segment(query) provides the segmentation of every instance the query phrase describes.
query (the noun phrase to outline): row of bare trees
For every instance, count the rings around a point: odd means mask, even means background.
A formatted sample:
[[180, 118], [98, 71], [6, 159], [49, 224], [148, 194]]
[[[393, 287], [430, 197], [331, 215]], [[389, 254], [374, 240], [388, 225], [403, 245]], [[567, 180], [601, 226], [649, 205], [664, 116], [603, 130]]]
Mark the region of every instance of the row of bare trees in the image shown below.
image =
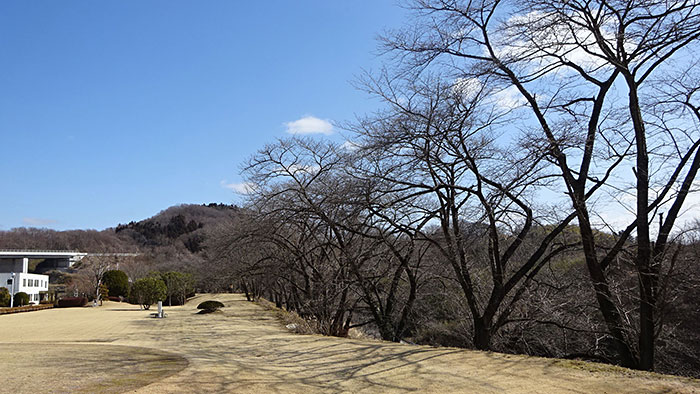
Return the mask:
[[[544, 152], [557, 176], [559, 189], [566, 192], [578, 223], [585, 260], [600, 310], [623, 365], [645, 369], [653, 369], [655, 341], [660, 322], [656, 312], [663, 295], [660, 277], [668, 252], [669, 236], [695, 179], [700, 160], [696, 95], [698, 84], [693, 56], [700, 33], [700, 4], [695, 1], [668, 2], [651, 0], [638, 2], [580, 1], [549, 2], [531, 1], [488, 1], [467, 2], [426, 0], [415, 3], [427, 24], [389, 37], [384, 44], [406, 56], [405, 66], [408, 72], [432, 66], [454, 68], [460, 77], [482, 82], [487, 75], [500, 89], [517, 91], [531, 152]], [[612, 291], [606, 272], [625, 243], [635, 233], [635, 273], [638, 277], [638, 319], [632, 327], [626, 321]], [[596, 245], [592, 216], [595, 197], [606, 194], [628, 194], [632, 200], [633, 219], [621, 230], [612, 249], [602, 250]], [[651, 226], [658, 219], [659, 227], [653, 240]]]
[[[364, 78], [358, 85], [383, 101], [382, 109], [347, 126], [353, 143], [341, 145], [296, 137], [266, 146], [244, 166], [251, 188], [247, 217], [215, 241], [214, 255], [236, 262], [228, 270], [250, 294], [269, 296], [279, 304], [318, 321], [326, 334], [342, 335], [355, 325], [373, 324], [384, 339], [399, 340], [416, 331], [416, 303], [442, 285], [445, 297], [458, 297], [457, 307], [469, 330], [473, 348], [495, 349], [494, 339], [504, 332], [523, 337], [533, 323], [591, 336], [595, 350], [573, 350], [590, 354], [602, 349], [606, 359], [634, 368], [653, 370], [658, 338], [668, 333], [664, 312], [681, 289], [673, 279], [679, 266], [688, 267], [689, 256], [683, 252], [679, 218], [688, 206], [700, 163], [700, 112], [698, 71], [694, 56], [700, 34], [698, 1], [660, 1], [418, 0], [411, 2], [415, 18], [404, 30], [387, 33], [382, 42], [389, 60], [385, 69]], [[571, 267], [584, 269], [585, 276], [563, 277]]]

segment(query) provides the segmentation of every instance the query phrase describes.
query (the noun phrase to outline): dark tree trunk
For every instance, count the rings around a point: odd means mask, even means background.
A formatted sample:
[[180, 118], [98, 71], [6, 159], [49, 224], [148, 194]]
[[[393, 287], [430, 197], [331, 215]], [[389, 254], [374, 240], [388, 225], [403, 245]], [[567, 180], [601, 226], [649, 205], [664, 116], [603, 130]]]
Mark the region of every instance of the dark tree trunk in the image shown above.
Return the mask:
[[241, 283], [241, 287], [245, 294], [247, 301], [251, 301], [251, 295], [245, 282], [246, 281], [242, 281]]
[[640, 307], [639, 311], [640, 323], [639, 339], [638, 337], [640, 358], [638, 368], [644, 370], [652, 370], [654, 365], [655, 329], [654, 317], [655, 303], [653, 292], [654, 277], [651, 265], [651, 246], [648, 217], [649, 176], [648, 171], [649, 161], [646, 140], [646, 135], [639, 102], [636, 83], [633, 75], [626, 73], [625, 78], [629, 88], [629, 105], [630, 113], [635, 132], [636, 150], [636, 181], [637, 203], [636, 207], [637, 235], [637, 250], [636, 265], [639, 277]]
[[609, 287], [607, 278], [598, 260], [596, 253], [594, 235], [590, 224], [586, 207], [582, 204], [576, 204], [577, 215], [578, 217], [582, 243], [587, 267], [595, 292], [600, 311], [603, 316], [607, 328], [612, 338], [622, 366], [633, 368], [638, 368], [638, 362], [629, 344], [623, 329], [623, 324], [622, 319], [616, 306], [613, 301], [612, 293]]
[[479, 350], [490, 350], [491, 344], [492, 334], [490, 324], [486, 323], [483, 318], [474, 318], [474, 335], [473, 339], [475, 348]]

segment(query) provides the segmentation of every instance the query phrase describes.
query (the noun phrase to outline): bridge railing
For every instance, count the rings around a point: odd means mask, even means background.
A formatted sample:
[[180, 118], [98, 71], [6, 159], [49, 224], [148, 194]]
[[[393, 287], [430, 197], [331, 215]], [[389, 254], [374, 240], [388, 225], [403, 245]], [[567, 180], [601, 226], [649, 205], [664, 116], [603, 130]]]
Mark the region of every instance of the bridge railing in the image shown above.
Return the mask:
[[0, 253], [13, 253], [34, 254], [49, 253], [72, 254], [76, 255], [97, 256], [137, 256], [141, 253], [129, 252], [120, 252], [102, 253], [98, 253], [82, 252], [74, 250], [55, 250], [23, 249], [0, 249]]
[[84, 253], [79, 251], [73, 250], [51, 250], [31, 249], [0, 249], [0, 253], [5, 252], [10, 252], [33, 253]]

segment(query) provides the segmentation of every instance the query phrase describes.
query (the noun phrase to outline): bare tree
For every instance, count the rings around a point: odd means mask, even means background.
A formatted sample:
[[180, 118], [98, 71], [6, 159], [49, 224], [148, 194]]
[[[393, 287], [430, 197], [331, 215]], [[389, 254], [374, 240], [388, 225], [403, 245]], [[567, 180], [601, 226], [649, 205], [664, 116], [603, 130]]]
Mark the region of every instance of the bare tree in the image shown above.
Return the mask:
[[398, 218], [379, 215], [369, 207], [374, 201], [372, 181], [353, 176], [349, 170], [354, 159], [338, 145], [306, 139], [288, 139], [267, 146], [251, 158], [245, 170], [250, 183], [256, 185], [248, 206], [250, 222], [231, 231], [217, 249], [223, 253], [236, 254], [243, 290], [256, 297], [262, 286], [272, 301], [316, 321], [323, 332], [333, 335], [345, 335], [350, 328], [371, 324], [375, 325], [383, 339], [398, 341], [406, 334], [419, 283], [418, 272], [425, 247], [415, 247], [415, 233], [393, 225]]
[[118, 265], [118, 256], [110, 255], [97, 255], [93, 254], [84, 257], [75, 267], [77, 270], [77, 274], [86, 278], [92, 285], [91, 295], [99, 300], [100, 296], [100, 287], [104, 273]]
[[[461, 288], [473, 326], [473, 345], [479, 349], [492, 349], [492, 338], [511, 318], [530, 282], [557, 254], [575, 245], [565, 240], [563, 232], [574, 218], [573, 214], [549, 221], [539, 215], [531, 197], [537, 189], [547, 185], [550, 175], [542, 164], [544, 155], [522, 154], [501, 147], [495, 130], [509, 119], [509, 111], [494, 106], [490, 90], [485, 84], [470, 80], [447, 81], [435, 76], [416, 80], [391, 79], [386, 73], [380, 80], [370, 80], [366, 87], [389, 105], [389, 109], [361, 121], [354, 130], [361, 135], [360, 145], [367, 162], [360, 171], [362, 178], [382, 180], [378, 192], [384, 195], [382, 206], [373, 206], [376, 213], [385, 217], [392, 215], [392, 205], [411, 201], [414, 219], [393, 220], [394, 225], [417, 233], [439, 250]], [[423, 226], [433, 220], [439, 224], [440, 234], [430, 234], [423, 231]]]
[[[517, 1], [484, 0], [475, 2], [448, 0], [419, 0], [412, 3], [420, 19], [416, 25], [388, 35], [384, 42], [388, 50], [395, 54], [401, 70], [416, 74], [435, 67], [452, 72], [456, 78], [482, 80], [486, 77], [495, 89], [500, 89], [502, 101], [516, 107], [532, 153], [544, 153], [559, 175], [559, 190], [565, 190], [578, 223], [586, 264], [600, 311], [621, 363], [634, 368], [653, 369], [655, 341], [661, 322], [657, 317], [661, 267], [668, 258], [668, 237], [675, 226], [700, 165], [699, 144], [693, 101], [696, 87], [677, 83], [693, 65], [688, 59], [696, 48], [700, 30], [700, 15], [697, 1], [670, 2], [548, 1], [531, 0]], [[595, 202], [626, 194], [630, 183], [633, 219], [616, 230], [618, 239], [610, 249], [602, 249], [596, 243]], [[634, 271], [639, 279], [636, 285], [638, 319], [634, 322], [622, 316], [622, 308], [611, 285], [609, 271], [621, 252], [630, 242], [635, 246]], [[676, 91], [675, 100], [659, 101], [659, 95], [653, 92], [661, 82], [674, 81], [666, 91]], [[665, 104], [663, 122], [651, 111], [660, 109], [658, 104]], [[652, 241], [651, 224], [659, 218], [656, 239]], [[618, 210], [627, 208], [622, 201]]]

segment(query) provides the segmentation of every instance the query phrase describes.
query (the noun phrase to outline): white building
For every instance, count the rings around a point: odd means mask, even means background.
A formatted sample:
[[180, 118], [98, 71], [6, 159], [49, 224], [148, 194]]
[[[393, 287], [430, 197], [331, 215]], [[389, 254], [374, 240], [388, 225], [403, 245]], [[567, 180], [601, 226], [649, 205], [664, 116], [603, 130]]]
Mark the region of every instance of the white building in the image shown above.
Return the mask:
[[[87, 253], [63, 250], [8, 250], [0, 249], [0, 286], [8, 288], [12, 295], [22, 291], [29, 295], [30, 303], [37, 304], [41, 301], [41, 292], [48, 292], [49, 279], [48, 275], [28, 273], [29, 259], [38, 259], [43, 260], [34, 270], [38, 272], [46, 272], [51, 270], [70, 271], [75, 263], [79, 262], [83, 258], [89, 255], [94, 256], [137, 256], [137, 253]], [[8, 279], [12, 279], [12, 273], [15, 273], [14, 290], [12, 285], [8, 284]]]
[[19, 292], [24, 292], [28, 294], [30, 304], [38, 304], [40, 300], [40, 292], [47, 292], [49, 279], [48, 275], [33, 274], [21, 272], [22, 273], [15, 273], [15, 279], [14, 290], [12, 284], [7, 284], [12, 277], [12, 273], [0, 272], [0, 286], [6, 287], [11, 294], [15, 294]]
[[48, 292], [49, 276], [47, 275], [28, 273], [28, 268], [29, 256], [5, 255], [0, 252], [0, 286], [7, 288], [13, 298], [17, 292], [25, 292], [29, 297], [29, 304], [39, 304], [41, 297], [40, 292]]

